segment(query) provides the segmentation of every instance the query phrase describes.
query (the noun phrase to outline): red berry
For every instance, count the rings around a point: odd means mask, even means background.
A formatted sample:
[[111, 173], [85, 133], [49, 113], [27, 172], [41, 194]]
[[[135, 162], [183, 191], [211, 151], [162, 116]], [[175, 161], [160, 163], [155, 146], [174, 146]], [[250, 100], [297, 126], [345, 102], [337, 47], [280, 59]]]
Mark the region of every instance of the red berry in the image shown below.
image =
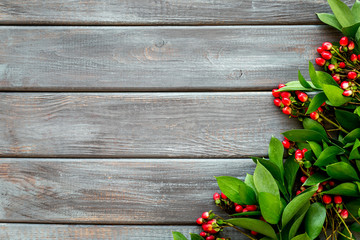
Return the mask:
[[340, 68], [345, 68], [346, 66], [347, 65], [343, 62], [340, 62], [339, 65]]
[[207, 235], [207, 233], [205, 232], [201, 232], [199, 235], [202, 237], [206, 237]]
[[204, 240], [215, 240], [215, 236], [213, 235], [211, 235], [205, 238], [207, 239]]
[[291, 97], [291, 93], [289, 92], [281, 92], [281, 94], [280, 94], [282, 98], [290, 98]]
[[332, 44], [329, 42], [325, 42], [322, 44], [322, 48], [325, 50], [330, 50], [332, 48]]
[[348, 45], [348, 38], [345, 36], [341, 38], [339, 42], [341, 46], [345, 46], [344, 47]]
[[318, 190], [317, 188], [317, 193], [319, 193], [323, 191], [323, 185], [319, 185]]
[[350, 71], [347, 75], [348, 79], [351, 79], [352, 80], [356, 78], [357, 76], [356, 72], [351, 71], [351, 73]]
[[292, 109], [289, 107], [287, 106], [283, 108], [282, 111], [284, 114], [289, 115], [291, 114]]
[[301, 183], [306, 183], [304, 182], [308, 179], [307, 178], [306, 176], [302, 176], [300, 179]]
[[322, 58], [316, 58], [315, 61], [318, 66], [324, 66], [326, 62], [326, 60]]
[[224, 199], [228, 199], [228, 197], [223, 193], [221, 193], [221, 198]]
[[330, 204], [332, 201], [332, 200], [331, 196], [327, 195], [323, 195], [323, 197], [322, 198], [324, 203], [326, 204]]
[[278, 98], [274, 99], [274, 104], [275, 106], [280, 107], [282, 103], [282, 100]]
[[337, 204], [341, 204], [342, 202], [342, 197], [338, 195], [334, 197], [334, 203]]
[[288, 98], [284, 97], [283, 99], [282, 97], [282, 102], [284, 105], [285, 106], [290, 106], [291, 104], [291, 100]]
[[347, 210], [345, 209], [343, 209], [340, 214], [340, 215], [343, 219], [347, 219], [349, 214]]
[[201, 218], [201, 217], [197, 219], [196, 222], [196, 223], [200, 225], [204, 223], [205, 222], [203, 218]]
[[257, 206], [255, 205], [246, 205], [246, 209], [248, 209], [248, 211], [256, 211], [257, 210]]
[[335, 186], [335, 182], [334, 181], [330, 181], [328, 182], [331, 187]]
[[279, 98], [280, 97], [280, 93], [282, 92], [278, 92], [278, 89], [274, 89], [272, 90], [272, 94], [275, 98]]
[[308, 95], [304, 93], [300, 93], [299, 95], [298, 93], [298, 99], [302, 102], [306, 102], [308, 99]]
[[348, 86], [350, 86], [348, 81], [343, 81], [340, 86], [341, 88], [345, 90], [346, 89], [350, 87]]
[[213, 198], [216, 202], [216, 200], [220, 200], [220, 194], [216, 192], [213, 194]]
[[358, 56], [358, 59], [360, 59], [360, 53]]
[[299, 189], [296, 193], [296, 195], [298, 195], [302, 193], [301, 189], [300, 191]]
[[287, 140], [283, 140], [282, 143], [285, 149], [289, 149], [291, 145], [291, 143]]
[[310, 114], [310, 118], [316, 121], [319, 117], [318, 111], [317, 113], [316, 111], [311, 113]]
[[279, 84], [278, 87], [279, 89], [285, 87], [287, 85], [283, 84]]
[[203, 224], [202, 227], [205, 232], [212, 233], [216, 233], [219, 231], [214, 230], [211, 223], [205, 223], [207, 224]]
[[358, 59], [356, 54], [353, 54], [350, 56], [350, 60], [354, 62], [358, 60]]
[[328, 184], [328, 181], [325, 181], [320, 184], [324, 186]]
[[321, 54], [322, 58], [326, 60], [330, 60], [332, 58], [332, 54], [328, 51], [323, 51]]
[[321, 113], [322, 111], [323, 113], [323, 109], [320, 107], [316, 110]]
[[237, 205], [235, 208], [235, 210], [238, 214], [239, 213], [243, 212], [243, 207], [241, 205]]
[[318, 47], [317, 50], [318, 53], [320, 54], [324, 51], [323, 47]]
[[355, 47], [355, 43], [352, 41], [350, 41], [348, 45], [348, 48], [351, 52]]
[[208, 219], [210, 215], [209, 212], [203, 212], [202, 217], [204, 219]]
[[335, 74], [331, 77], [337, 82], [341, 81], [340, 80], [340, 78], [339, 74]]
[[300, 152], [296, 151], [295, 154], [295, 158], [297, 161], [301, 161], [303, 159], [303, 155], [300, 149]]
[[259, 216], [261, 217], [258, 219], [264, 222], [266, 222], [266, 221], [263, 216]]
[[352, 90], [345, 90], [342, 95], [348, 97], [352, 95], [353, 94]]
[[309, 150], [305, 148], [301, 150], [304, 156], [305, 156], [305, 153]]
[[249, 212], [249, 211], [246, 207], [245, 209], [244, 207], [243, 212]]
[[259, 233], [258, 232], [252, 231], [251, 230], [251, 234], [255, 236]]
[[328, 67], [329, 70], [332, 71], [336, 69], [336, 66], [334, 64], [330, 64]]

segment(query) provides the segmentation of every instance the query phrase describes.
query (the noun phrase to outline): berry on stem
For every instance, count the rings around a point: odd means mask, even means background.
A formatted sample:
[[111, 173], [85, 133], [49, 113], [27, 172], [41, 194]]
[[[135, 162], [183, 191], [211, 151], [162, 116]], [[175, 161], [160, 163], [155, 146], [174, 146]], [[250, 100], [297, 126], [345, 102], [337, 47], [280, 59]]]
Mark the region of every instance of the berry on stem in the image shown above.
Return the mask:
[[318, 66], [324, 66], [326, 62], [326, 60], [322, 58], [316, 58], [315, 61]]
[[328, 51], [323, 51], [321, 54], [322, 58], [326, 60], [330, 60], [332, 58], [332, 54]]
[[304, 182], [308, 179], [307, 178], [306, 176], [302, 176], [300, 179], [301, 183], [306, 183]]
[[283, 105], [284, 103], [284, 106], [290, 106], [291, 104], [291, 100], [289, 98], [285, 97], [283, 97], [282, 102]]
[[292, 109], [289, 107], [287, 106], [283, 108], [282, 111], [284, 114], [289, 115], [291, 114]]
[[275, 100], [274, 98], [274, 105], [278, 107], [280, 107], [282, 103], [282, 100], [280, 98], [276, 98]]
[[301, 150], [299, 149], [297, 150], [296, 150], [295, 154], [295, 158], [297, 161], [301, 161], [303, 158], [303, 154]]
[[348, 86], [350, 86], [348, 81], [343, 81], [340, 86], [341, 88], [345, 90], [346, 89], [350, 87]]
[[199, 235], [202, 237], [206, 237], [207, 235], [207, 233], [205, 232], [201, 232]]
[[326, 204], [330, 204], [332, 201], [332, 200], [331, 196], [327, 195], [323, 195], [323, 197], [322, 198], [324, 203]]
[[356, 72], [350, 71], [347, 75], [348, 79], [351, 79], [352, 80], [356, 78], [357, 76]]
[[201, 217], [197, 219], [196, 222], [196, 223], [200, 225], [204, 223], [205, 222], [203, 218], [201, 218]]
[[325, 50], [330, 50], [332, 48], [332, 44], [329, 42], [325, 42], [322, 44], [322, 48]]
[[319, 116], [318, 112], [315, 111], [315, 112], [310, 113], [310, 118], [316, 121], [318, 118], [319, 120]]
[[341, 46], [347, 47], [345, 46], [347, 46], [349, 42], [347, 37], [345, 36], [341, 38], [339, 42]]
[[356, 54], [352, 54], [350, 57], [350, 60], [353, 62], [357, 61], [358, 59]]
[[211, 235], [205, 238], [207, 239], [204, 240], [215, 240], [215, 236], [213, 235]]
[[347, 65], [343, 62], [340, 62], [339, 65], [340, 68], [345, 68], [346, 66]]
[[202, 215], [203, 220], [204, 219], [208, 219], [210, 215], [209, 212], [203, 212]]
[[349, 214], [347, 210], [345, 209], [343, 209], [340, 214], [340, 215], [343, 219], [347, 219]]
[[308, 99], [308, 95], [307, 94], [300, 92], [302, 93], [298, 94], [298, 99], [302, 102], [306, 102]]
[[285, 87], [287, 85], [283, 84], [279, 84], [278, 87], [279, 89]]
[[346, 96], [347, 97], [351, 96], [353, 93], [351, 90], [345, 90], [342, 95]]
[[330, 64], [328, 67], [329, 70], [332, 71], [336, 69], [336, 66], [334, 64]]
[[341, 204], [342, 202], [342, 197], [338, 195], [334, 197], [334, 203], [337, 204]]
[[255, 205], [246, 205], [246, 209], [249, 211], [256, 211], [257, 210], [257, 206]]
[[228, 199], [228, 197], [223, 193], [221, 193], [221, 198], [224, 199]]
[[290, 98], [291, 97], [291, 93], [289, 92], [281, 92], [280, 96], [283, 98]]
[[272, 90], [272, 94], [275, 98], [279, 98], [280, 97], [280, 93], [282, 92], [278, 92], [278, 89], [274, 89]]
[[235, 208], [235, 210], [238, 214], [239, 213], [243, 212], [243, 207], [241, 205], [237, 205]]
[[283, 140], [282, 143], [285, 149], [289, 149], [291, 145], [291, 143], [287, 140]]
[[255, 236], [259, 233], [258, 232], [252, 231], [251, 230], [251, 234]]
[[355, 47], [355, 43], [352, 41], [350, 41], [348, 45], [348, 48], [351, 52]]
[[322, 47], [318, 47], [317, 50], [317, 51], [320, 55], [324, 50], [324, 48]]

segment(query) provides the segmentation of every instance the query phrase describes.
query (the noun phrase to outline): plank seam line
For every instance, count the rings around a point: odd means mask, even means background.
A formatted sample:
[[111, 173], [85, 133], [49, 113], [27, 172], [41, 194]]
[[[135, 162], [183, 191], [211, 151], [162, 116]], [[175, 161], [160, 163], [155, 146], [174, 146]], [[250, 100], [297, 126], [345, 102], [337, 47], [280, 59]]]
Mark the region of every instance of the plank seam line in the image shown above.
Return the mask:
[[144, 223], [128, 223], [124, 224], [122, 223], [102, 222], [95, 223], [93, 222], [81, 222], [83, 221], [76, 222], [56, 221], [47, 222], [43, 221], [39, 222], [33, 221], [28, 222], [24, 221], [1, 221], [0, 219], [0, 224], [5, 224], [14, 225], [19, 224], [40, 225], [83, 225], [94, 226], [98, 225], [115, 226], [197, 226], [199, 225], [192, 223], [194, 222], [185, 222], [173, 223], [167, 224], [162, 222]]
[[[143, 94], [148, 93], [152, 94], [161, 93], [180, 93], [178, 94], [185, 93], [220, 93], [218, 94], [225, 93], [263, 93], [267, 92], [271, 93], [272, 88], [268, 88], [270, 89], [256, 89], [250, 90], [252, 89], [246, 90], [216, 90], [212, 91], [206, 90], [202, 91], [198, 90], [190, 91], [142, 91], [136, 90], [138, 91], [20, 91], [16, 90], [12, 91], [0, 91], [0, 93], [11, 93], [15, 94], [20, 93], [30, 93], [28, 94], [39, 93], [43, 94], [50, 93], [65, 94], [70, 93], [77, 94], [75, 93], [84, 94], [94, 94], [98, 93], [109, 94], [122, 94], [120, 93], [129, 94]], [[273, 88], [277, 86], [275, 84]]]

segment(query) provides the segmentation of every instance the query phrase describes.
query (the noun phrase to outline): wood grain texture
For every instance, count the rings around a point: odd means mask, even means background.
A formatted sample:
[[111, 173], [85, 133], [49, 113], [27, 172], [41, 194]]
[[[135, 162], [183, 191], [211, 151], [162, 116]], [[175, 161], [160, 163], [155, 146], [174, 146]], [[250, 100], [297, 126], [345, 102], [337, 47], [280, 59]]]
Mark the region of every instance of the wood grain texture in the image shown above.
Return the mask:
[[214, 176], [221, 176], [225, 175], [243, 178], [249, 173], [253, 173], [255, 165], [250, 159], [37, 159], [33, 158], [27, 159], [18, 158], [14, 159], [2, 158], [0, 162], [0, 187], [1, 191], [0, 204], [0, 222], [43, 222], [66, 223], [133, 224], [195, 224], [195, 220], [204, 212], [212, 209], [222, 213], [213, 202], [212, 196], [215, 191], [219, 191]]
[[176, 91], [269, 90], [283, 82], [297, 80], [298, 68], [308, 77], [308, 61], [317, 58], [316, 47], [327, 41], [337, 41], [340, 33], [324, 26], [253, 26], [201, 27], [14, 27], [2, 26], [0, 30], [0, 90], [13, 91]]
[[258, 156], [266, 155], [271, 134], [280, 137], [281, 132], [298, 127], [298, 121], [294, 119], [289, 120], [278, 108], [273, 105], [273, 98], [270, 92], [248, 92], [243, 93], [0, 93], [0, 156], [33, 157], [182, 157], [186, 158], [201, 157], [216, 158]]
[[[258, 0], [214, 0], [210, 1], [202, 0], [161, 0], [157, 1], [135, 0], [120, 1], [112, 0], [98, 0], [84, 1], [62, 0], [45, 0], [41, 1], [33, 0], [2, 0], [0, 3], [0, 22], [4, 24], [52, 24], [117, 25], [182, 24], [190, 25], [209, 24], [214, 24], [218, 25], [225, 24], [307, 24], [320, 22], [316, 17], [315, 12], [331, 12], [326, 0], [305, 0], [301, 1], [293, 0], [274, 0], [270, 1]], [[344, 0], [347, 4], [354, 3], [350, 0]]]
[[[178, 226], [174, 225], [166, 226], [153, 226], [149, 225], [135, 226], [130, 225], [126, 226], [116, 225], [117, 226], [101, 225], [66, 225], [44, 224], [0, 224], [0, 238], [3, 240], [21, 240], [25, 239], [30, 240], [81, 240], [140, 240], [144, 239], [149, 240], [159, 239], [166, 240], [173, 240], [172, 231], [178, 231], [182, 233], [190, 239], [189, 233], [199, 233], [202, 229], [197, 226]], [[239, 233], [230, 229], [228, 229], [221, 235], [225, 237], [230, 237], [237, 240], [242, 239], [249, 239]]]

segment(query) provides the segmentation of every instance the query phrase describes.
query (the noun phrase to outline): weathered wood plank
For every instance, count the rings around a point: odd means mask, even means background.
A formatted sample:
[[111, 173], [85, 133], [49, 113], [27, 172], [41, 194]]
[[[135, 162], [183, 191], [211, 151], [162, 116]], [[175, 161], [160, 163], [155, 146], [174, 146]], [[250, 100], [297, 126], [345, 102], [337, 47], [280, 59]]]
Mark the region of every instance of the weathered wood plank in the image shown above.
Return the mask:
[[[331, 12], [326, 0], [317, 0], [319, 1], [307, 0], [300, 1], [294, 0], [274, 0], [270, 1], [258, 0], [229, 0], [225, 1], [219, 0], [208, 1], [204, 0], [168, 0], [152, 1], [140, 0], [122, 1], [110, 0], [104, 1], [100, 0], [84, 1], [62, 0], [46, 0], [41, 1], [33, 0], [2, 0], [0, 3], [0, 22], [3, 24], [48, 24], [119, 25], [123, 24], [127, 25], [172, 24], [184, 24], [188, 25], [211, 24], [221, 25], [226, 24], [307, 24], [320, 22], [316, 17], [315, 12]], [[349, 4], [354, 1], [349, 0], [344, 1]]]
[[[127, 225], [129, 226], [118, 225], [114, 226], [104, 225], [72, 225], [38, 224], [0, 224], [0, 238], [3, 240], [49, 240], [97, 240], [120, 240], [118, 239], [127, 240], [141, 240], [145, 239], [151, 240], [156, 239], [169, 240], [173, 240], [171, 231], [178, 231], [182, 233], [190, 239], [189, 233], [199, 233], [202, 228], [195, 226], [178, 226], [174, 225], [166, 226], [151, 226], [147, 225], [137, 226]], [[247, 239], [247, 237], [235, 231], [228, 229], [223, 234], [224, 237], [230, 237], [233, 239]]]
[[269, 90], [281, 82], [296, 80], [298, 68], [307, 76], [308, 61], [315, 59], [317, 46], [327, 40], [331, 41], [339, 39], [339, 33], [324, 26], [251, 26], [223, 27], [30, 27], [12, 27], [2, 26], [0, 30], [0, 90], [19, 91], [174, 91], [223, 90]]
[[218, 157], [244, 157], [254, 155], [266, 155], [269, 141], [272, 135], [280, 137], [280, 132], [298, 127], [298, 121], [293, 119], [289, 120], [277, 107], [273, 106], [273, 98], [270, 92], [247, 92], [239, 93], [232, 93], [0, 93], [0, 156], [33, 157], [182, 157], [186, 158], [201, 157], [213, 158]]
[[212, 209], [222, 213], [213, 203], [212, 196], [215, 191], [219, 191], [216, 181], [213, 176], [219, 176], [226, 175], [244, 178], [247, 173], [252, 173], [255, 165], [250, 159], [122, 159], [27, 159], [18, 158], [14, 159], [0, 159], [0, 187], [1, 191], [0, 206], [0, 222], [35, 222], [125, 224], [192, 224], [204, 212]]

